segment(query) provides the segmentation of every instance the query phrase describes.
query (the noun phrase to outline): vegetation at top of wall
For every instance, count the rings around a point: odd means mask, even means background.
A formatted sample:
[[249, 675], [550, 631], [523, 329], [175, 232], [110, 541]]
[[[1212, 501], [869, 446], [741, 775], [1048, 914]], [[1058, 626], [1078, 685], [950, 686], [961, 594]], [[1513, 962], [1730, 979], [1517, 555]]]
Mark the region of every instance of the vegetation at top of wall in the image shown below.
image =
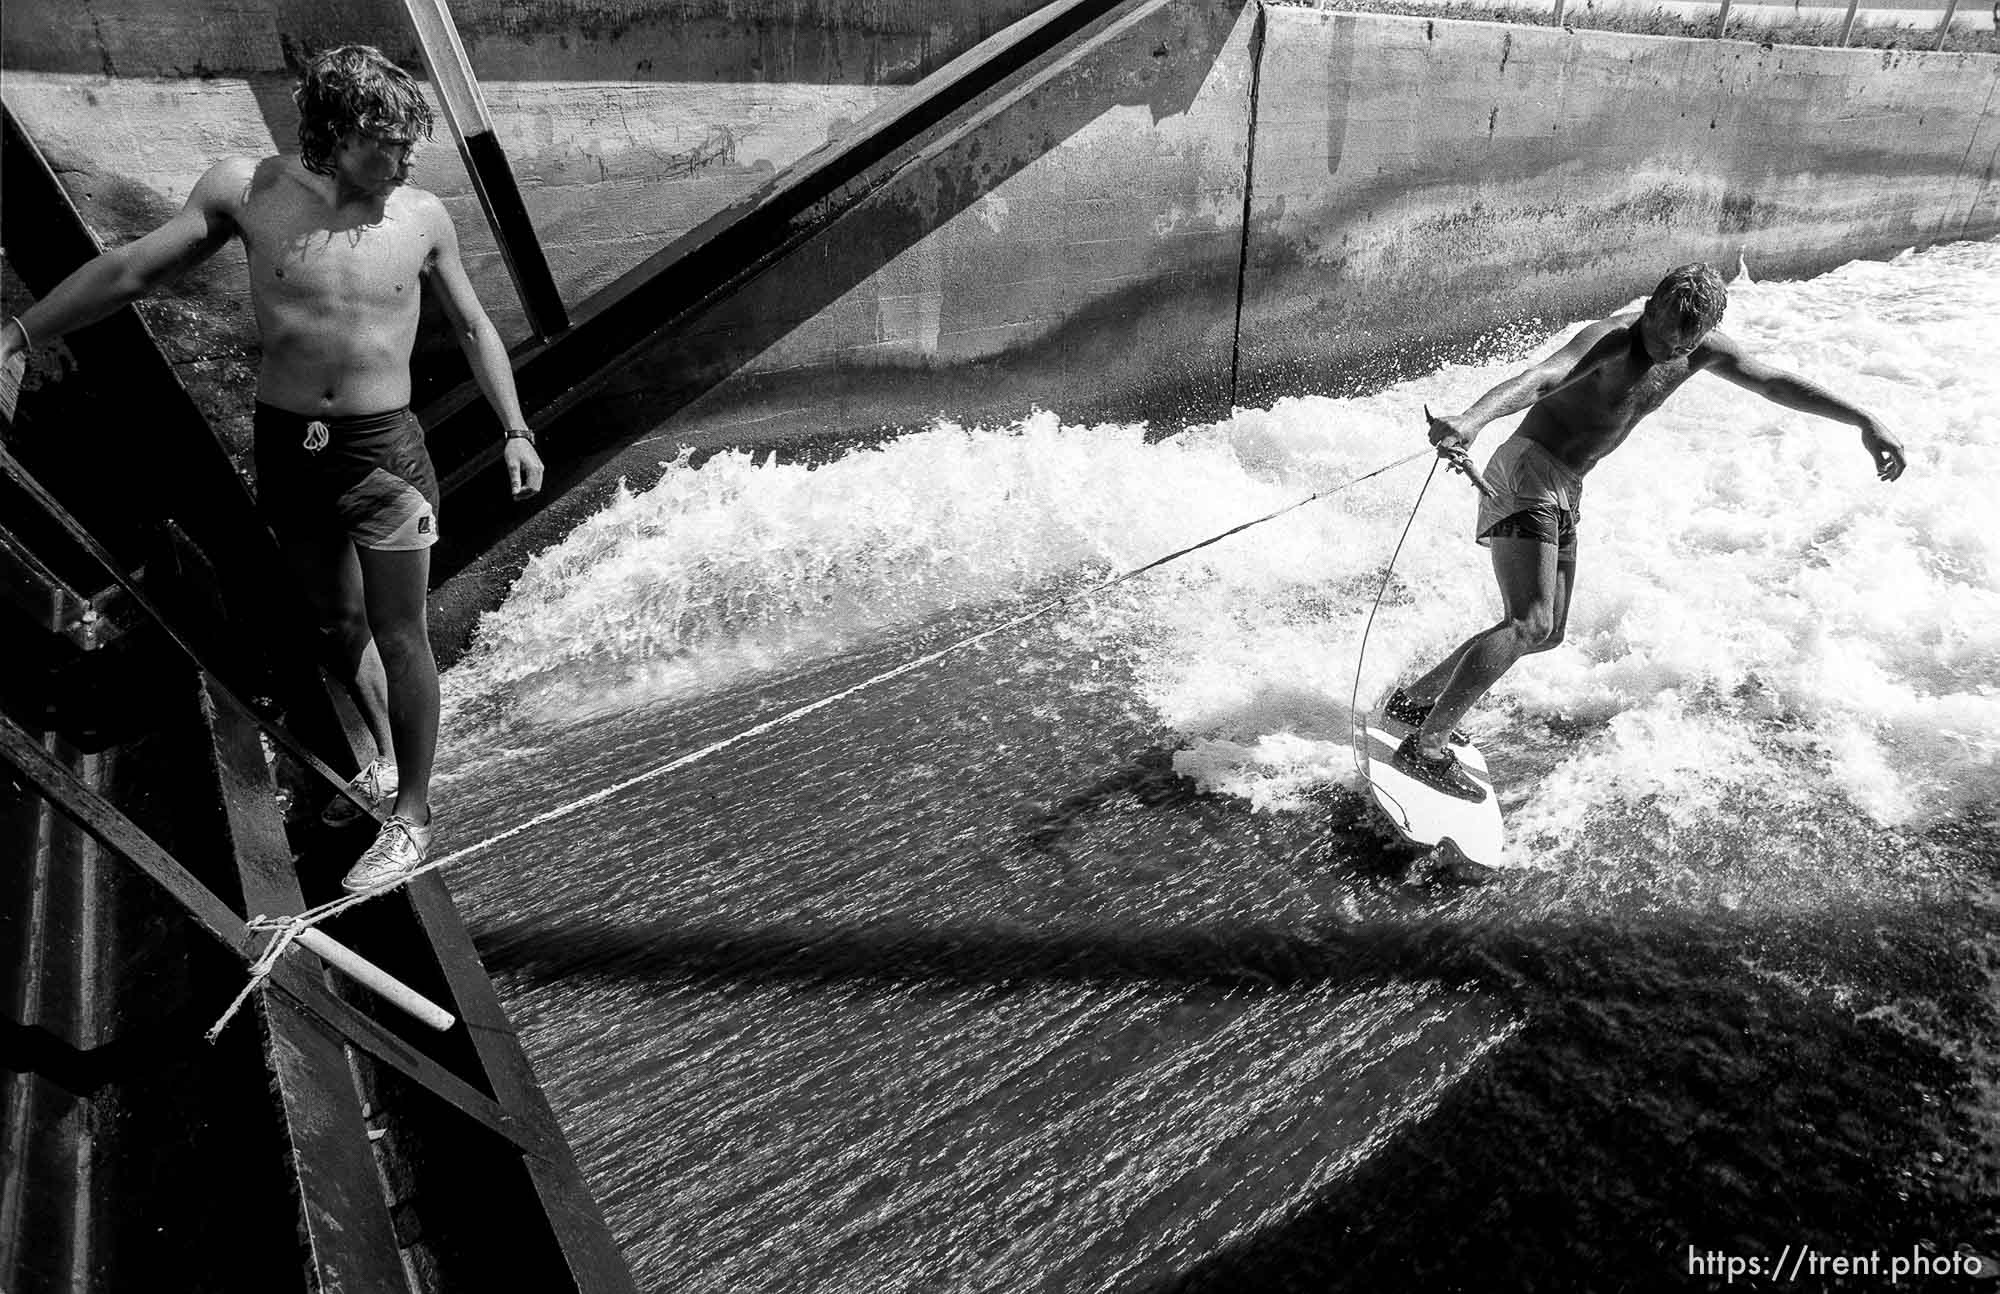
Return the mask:
[[[1273, 4], [1322, 10], [1555, 26], [1554, 4], [1547, 0], [1513, 3], [1509, 0], [1265, 0]], [[1592, 4], [1587, 0], [1566, 4], [1561, 25], [1567, 29], [1703, 38], [1717, 37], [1721, 24], [1719, 4], [1709, 13], [1692, 16], [1659, 6], [1647, 9], [1634, 4]], [[1731, 8], [1727, 38], [1775, 45], [1840, 46], [1842, 19], [1805, 17], [1788, 8], [1758, 5]], [[1846, 42], [1848, 47], [1887, 50], [1932, 51], [1940, 48], [1936, 21], [1944, 17], [1941, 10], [1933, 16], [1912, 11], [1909, 17], [1925, 25], [1855, 24]], [[2000, 3], [1993, 4], [1993, 26], [1968, 26], [1964, 16], [1979, 13], [1987, 7], [1974, 1], [1960, 4], [1959, 15], [1941, 48], [1951, 53], [2000, 53]]]

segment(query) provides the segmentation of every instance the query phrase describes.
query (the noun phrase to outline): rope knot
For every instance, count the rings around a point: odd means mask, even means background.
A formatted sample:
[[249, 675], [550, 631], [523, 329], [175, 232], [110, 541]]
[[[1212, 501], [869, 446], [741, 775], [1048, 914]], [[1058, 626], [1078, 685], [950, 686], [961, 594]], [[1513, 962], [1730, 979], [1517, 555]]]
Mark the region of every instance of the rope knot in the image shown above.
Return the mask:
[[206, 1040], [212, 1044], [248, 998], [272, 973], [283, 953], [316, 919], [310, 912], [283, 917], [273, 917], [262, 914], [249, 918], [245, 924], [247, 930], [254, 932], [272, 931], [272, 937], [252, 965], [246, 983], [213, 1026], [205, 1034]]

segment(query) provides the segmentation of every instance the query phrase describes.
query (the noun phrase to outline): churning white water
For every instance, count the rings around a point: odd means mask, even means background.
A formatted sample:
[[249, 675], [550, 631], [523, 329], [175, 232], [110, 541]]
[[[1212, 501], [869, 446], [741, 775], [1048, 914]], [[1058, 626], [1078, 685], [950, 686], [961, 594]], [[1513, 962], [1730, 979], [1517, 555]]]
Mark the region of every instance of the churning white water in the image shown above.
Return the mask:
[[[1882, 824], [1920, 823], [1964, 807], [1984, 812], [2000, 789], [2000, 538], [1987, 501], [2000, 461], [2000, 246], [1968, 244], [1848, 266], [1809, 282], [1765, 284], [1738, 277], [1723, 327], [1762, 359], [1803, 373], [1886, 417], [1906, 442], [1912, 465], [1900, 483], [1877, 482], [1854, 430], [1772, 405], [1707, 375], [1695, 378], [1587, 480], [1579, 585], [1565, 646], [1517, 666], [1471, 723], [1479, 739], [1548, 718], [1588, 721], [1592, 728], [1512, 810], [1517, 834], [1559, 843], [1605, 801], [1650, 798], [1677, 820], [1708, 813], [1736, 788], [1779, 801], [1827, 783]], [[1422, 445], [1422, 406], [1457, 409], [1574, 330], [1526, 354], [1502, 354], [1359, 399], [1297, 398], [1149, 444], [1139, 426], [1066, 427], [1051, 413], [990, 430], [945, 424], [813, 469], [725, 453], [618, 501], [533, 563], [450, 682], [455, 713], [506, 711], [516, 732], [739, 686], [763, 673], [881, 641], [945, 611], [1045, 594], [1054, 580], [1108, 576], [1367, 471]], [[1126, 585], [1097, 608], [1091, 630], [1136, 652], [1141, 698], [1188, 741], [1179, 766], [1206, 787], [1281, 809], [1317, 783], [1353, 780], [1346, 717], [1363, 615], [1427, 469], [1422, 461], [1286, 515]], [[1474, 498], [1462, 479], [1440, 473], [1429, 487], [1375, 628], [1360, 685], [1364, 704], [1498, 616], [1486, 555], [1469, 540]], [[1487, 429], [1474, 452], [1481, 459], [1512, 431], [1511, 420]]]
[[[1876, 410], [1909, 448], [1906, 477], [1879, 483], [1856, 434], [1698, 375], [1589, 478], [1568, 641], [1517, 666], [1468, 724], [1497, 775], [1518, 870], [1500, 885], [1442, 898], [1403, 881], [1408, 859], [1366, 804], [1347, 744], [1363, 621], [1422, 490], [1359, 671], [1365, 705], [1499, 613], [1468, 484], [1422, 461], [1339, 488], [1424, 446], [1423, 407], [1459, 409], [1570, 331], [1358, 399], [1297, 398], [1164, 439], [1042, 414], [1003, 428], [939, 425], [813, 468], [724, 453], [624, 496], [532, 563], [448, 681], [438, 847], [450, 850], [717, 742], [714, 756], [498, 844], [448, 872], [490, 968], [642, 1288], [674, 1291], [1594, 1287], [1597, 1276], [1668, 1285], [1687, 1248], [1813, 1242], [1831, 1250], [1975, 1241], [1976, 1127], [1999, 1128], [1990, 990], [1991, 845], [2000, 737], [2000, 546], [1985, 497], [2000, 476], [2000, 246], [1979, 243], [1851, 265], [1807, 283], [1735, 283], [1724, 328], [1751, 350]], [[732, 736], [1070, 591], [1084, 594], [1025, 625], [753, 737]], [[1327, 496], [1100, 594], [1092, 584], [1323, 490]]]

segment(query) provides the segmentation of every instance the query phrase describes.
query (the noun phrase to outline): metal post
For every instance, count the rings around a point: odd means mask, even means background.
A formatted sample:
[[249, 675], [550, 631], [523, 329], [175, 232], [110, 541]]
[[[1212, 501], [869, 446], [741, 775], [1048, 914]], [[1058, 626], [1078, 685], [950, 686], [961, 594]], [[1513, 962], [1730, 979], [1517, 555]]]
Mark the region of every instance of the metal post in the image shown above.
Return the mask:
[[1554, 25], [1559, 26], [1564, 26], [1565, 0], [1555, 0], [1555, 4], [1553, 18]]
[[1944, 50], [1952, 24], [1958, 0], [1947, 0], [1946, 8], [1940, 25], [1936, 50]]
[[1848, 45], [1856, 18], [1859, 0], [1850, 0], [1837, 44], [1843, 48]]
[[1721, 0], [1718, 30], [1715, 38], [1720, 39], [1726, 37], [1731, 5], [1730, 0]]
[[569, 320], [513, 175], [497, 139], [484, 100], [444, 0], [404, 0], [423, 51], [429, 74], [519, 295], [531, 327], [540, 338], [547, 339], [567, 329]]
[[298, 932], [297, 942], [388, 1002], [434, 1030], [447, 1032], [457, 1022], [453, 1015], [403, 982], [316, 928], [308, 926]]

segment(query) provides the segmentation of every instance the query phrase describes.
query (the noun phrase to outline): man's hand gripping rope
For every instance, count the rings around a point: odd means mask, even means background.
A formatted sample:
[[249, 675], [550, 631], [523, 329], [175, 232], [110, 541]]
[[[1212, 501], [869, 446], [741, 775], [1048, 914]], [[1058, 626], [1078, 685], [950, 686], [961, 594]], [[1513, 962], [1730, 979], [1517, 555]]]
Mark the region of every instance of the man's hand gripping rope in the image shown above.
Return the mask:
[[[1425, 404], [1424, 413], [1430, 427], [1437, 454], [1449, 467], [1464, 474], [1484, 498], [1492, 501], [1496, 496], [1468, 455], [1462, 433], [1447, 420], [1436, 417]], [[1441, 438], [1440, 429], [1445, 433]]]

